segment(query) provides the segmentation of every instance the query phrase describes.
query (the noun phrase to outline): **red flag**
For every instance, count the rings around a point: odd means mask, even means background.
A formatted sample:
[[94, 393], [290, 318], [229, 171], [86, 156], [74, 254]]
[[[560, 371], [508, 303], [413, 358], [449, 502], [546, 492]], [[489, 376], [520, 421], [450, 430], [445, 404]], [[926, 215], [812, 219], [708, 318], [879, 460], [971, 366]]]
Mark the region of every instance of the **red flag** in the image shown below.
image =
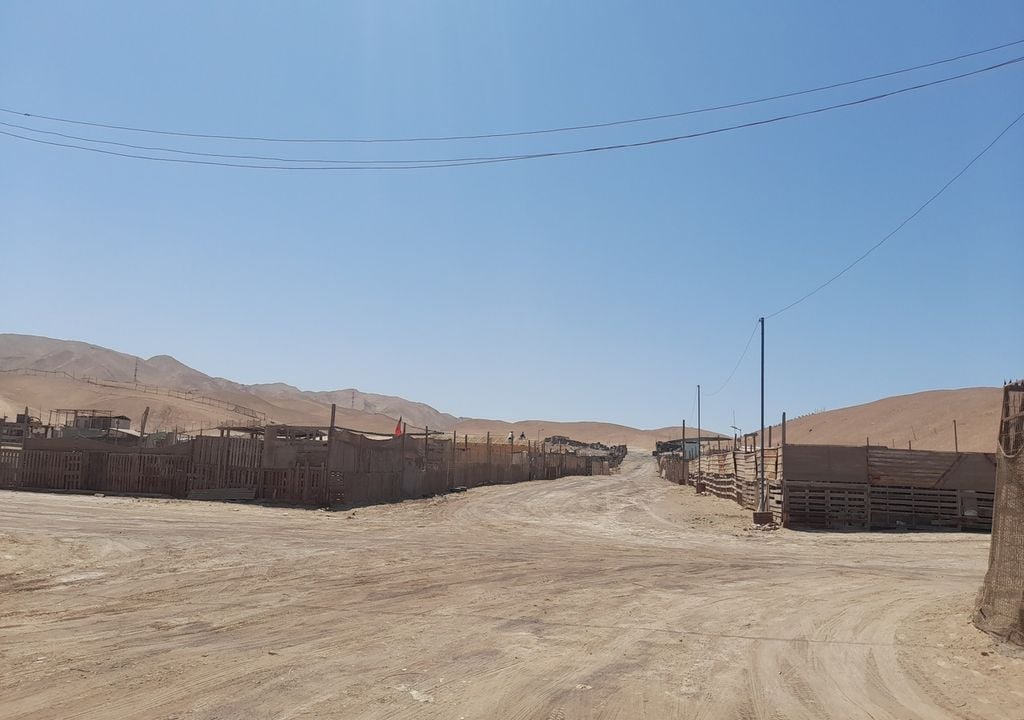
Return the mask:
[[403, 434], [402, 421], [401, 415], [395, 427], [394, 433], [394, 437], [398, 437]]

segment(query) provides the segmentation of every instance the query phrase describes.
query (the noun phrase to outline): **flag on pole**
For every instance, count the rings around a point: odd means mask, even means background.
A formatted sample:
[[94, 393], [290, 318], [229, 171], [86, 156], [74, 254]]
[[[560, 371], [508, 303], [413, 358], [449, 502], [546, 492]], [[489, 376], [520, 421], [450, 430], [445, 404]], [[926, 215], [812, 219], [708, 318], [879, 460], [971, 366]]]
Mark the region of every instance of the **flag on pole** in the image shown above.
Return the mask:
[[400, 416], [395, 428], [394, 433], [394, 437], [400, 437], [403, 433], [403, 428], [402, 417]]

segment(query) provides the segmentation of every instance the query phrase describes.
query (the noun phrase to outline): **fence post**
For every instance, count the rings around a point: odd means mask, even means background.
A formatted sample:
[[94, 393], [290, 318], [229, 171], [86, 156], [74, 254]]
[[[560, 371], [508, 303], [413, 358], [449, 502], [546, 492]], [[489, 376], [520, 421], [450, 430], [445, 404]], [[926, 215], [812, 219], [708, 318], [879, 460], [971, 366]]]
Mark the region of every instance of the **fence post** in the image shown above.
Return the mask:
[[328, 457], [330, 453], [331, 442], [334, 437], [334, 430], [336, 422], [336, 411], [337, 407], [335, 403], [331, 403], [331, 409], [330, 426], [328, 430]]
[[455, 452], [457, 440], [456, 432], [453, 429], [452, 445], [451, 449], [448, 473], [448, 489], [451, 490], [453, 486], [452, 480], [453, 468], [455, 464], [456, 453]]
[[335, 403], [331, 403], [331, 409], [330, 426], [328, 430], [328, 442], [323, 479], [325, 505], [330, 506], [331, 493], [329, 487], [330, 479], [331, 456], [334, 451], [334, 445], [336, 418], [336, 411], [337, 407]]

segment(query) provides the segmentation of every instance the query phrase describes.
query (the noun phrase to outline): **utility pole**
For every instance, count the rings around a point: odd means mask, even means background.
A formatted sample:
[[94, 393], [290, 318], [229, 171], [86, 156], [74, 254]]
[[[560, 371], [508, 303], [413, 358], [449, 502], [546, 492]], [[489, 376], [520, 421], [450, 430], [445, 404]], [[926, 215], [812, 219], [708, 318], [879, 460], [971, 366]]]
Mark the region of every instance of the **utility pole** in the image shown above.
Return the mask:
[[452, 481], [452, 474], [456, 459], [457, 434], [453, 429], [452, 444], [448, 472], [448, 480], [447, 485], [449, 490], [453, 488]]
[[958, 446], [957, 421], [953, 419], [954, 443], [955, 448], [955, 452], [959, 453]]
[[331, 456], [333, 451], [336, 421], [336, 415], [337, 407], [336, 403], [332, 403], [331, 406], [330, 425], [328, 431], [328, 446], [326, 461], [328, 473], [328, 478], [331, 465]]
[[140, 428], [139, 441], [139, 445], [143, 444], [145, 437], [146, 429], [148, 418], [150, 412], [150, 408], [151, 407], [147, 406], [144, 411], [141, 421]]
[[701, 387], [699, 383], [697, 386], [697, 465], [698, 480], [700, 478], [701, 468], [701, 457], [702, 453], [701, 442], [701, 399], [700, 395]]
[[761, 327], [761, 354], [760, 383], [760, 401], [761, 415], [760, 422], [761, 426], [760, 435], [760, 458], [758, 478], [759, 488], [758, 508], [754, 515], [754, 524], [766, 524], [772, 521], [771, 513], [767, 509], [765, 466], [765, 431], [764, 408], [764, 384], [765, 372], [764, 368], [765, 354], [765, 318], [761, 316], [759, 320]]
[[761, 331], [761, 358], [760, 381], [760, 423], [761, 427], [760, 436], [760, 488], [759, 511], [765, 512], [765, 483], [764, 468], [765, 456], [764, 452], [765, 436], [764, 405], [764, 380], [765, 376], [764, 365], [765, 341], [765, 326], [764, 317], [760, 317]]

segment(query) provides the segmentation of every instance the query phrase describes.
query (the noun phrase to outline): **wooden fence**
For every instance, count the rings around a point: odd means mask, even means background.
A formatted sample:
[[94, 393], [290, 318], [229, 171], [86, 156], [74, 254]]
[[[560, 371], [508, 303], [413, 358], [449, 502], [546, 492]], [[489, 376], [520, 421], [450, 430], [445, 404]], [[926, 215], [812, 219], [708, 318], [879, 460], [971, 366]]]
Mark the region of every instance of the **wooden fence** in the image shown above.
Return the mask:
[[450, 438], [416, 436], [379, 440], [343, 430], [332, 431], [326, 440], [314, 433], [301, 440], [289, 432], [278, 438], [277, 431], [269, 443], [262, 438], [204, 437], [158, 450], [107, 446], [96, 441], [32, 440], [21, 450], [0, 450], [0, 488], [149, 495], [204, 499], [250, 499], [315, 506], [352, 505], [387, 502], [433, 495], [459, 488], [557, 478], [569, 475], [608, 474], [609, 464], [606, 458], [545, 452], [543, 446], [458, 442]]
[[[777, 522], [789, 527], [839, 529], [949, 528], [975, 530], [991, 530], [995, 475], [995, 457], [989, 454], [901, 450], [872, 446], [789, 445], [765, 449], [765, 476], [768, 487], [768, 506]], [[703, 451], [699, 464], [693, 460], [688, 484], [699, 484], [707, 493], [733, 500], [749, 510], [757, 506], [760, 452], [737, 450], [721, 451], [709, 447]], [[659, 458], [663, 474], [673, 461]]]
[[[732, 450], [722, 450], [709, 446], [703, 449], [700, 459], [689, 460], [685, 484], [698, 485], [707, 493], [736, 502], [746, 509], [753, 509], [757, 506], [760, 454], [754, 451]], [[765, 448], [766, 479], [770, 490], [778, 487], [782, 464], [782, 454], [779, 448]], [[666, 474], [674, 472], [671, 466], [679, 464], [678, 455], [662, 455], [659, 459], [663, 476], [675, 482], [680, 481]]]
[[854, 447], [837, 446], [787, 445], [784, 450], [786, 466], [782, 503], [784, 523], [791, 526], [868, 529], [921, 528], [991, 529], [995, 476], [995, 457], [986, 453], [965, 453], [893, 449], [880, 446]]

